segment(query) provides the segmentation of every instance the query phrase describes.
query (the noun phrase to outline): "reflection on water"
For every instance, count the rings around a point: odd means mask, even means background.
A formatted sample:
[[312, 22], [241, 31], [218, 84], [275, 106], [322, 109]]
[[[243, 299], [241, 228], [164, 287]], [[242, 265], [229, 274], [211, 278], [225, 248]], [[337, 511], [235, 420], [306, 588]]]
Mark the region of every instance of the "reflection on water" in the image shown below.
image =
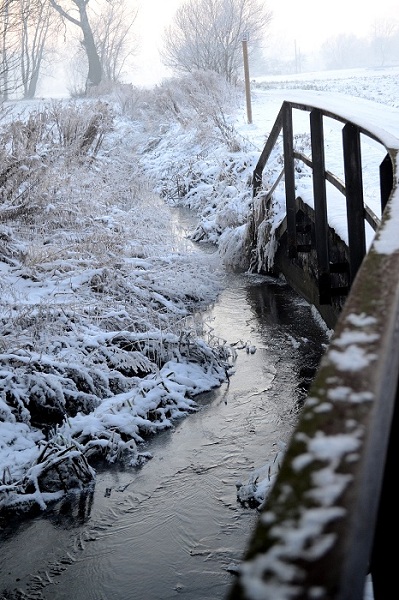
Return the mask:
[[259, 324], [264, 336], [270, 336], [271, 331], [280, 339], [282, 344], [298, 351], [296, 357], [290, 355], [289, 361], [293, 362], [297, 378], [296, 386], [298, 405], [302, 406], [319, 364], [321, 353], [328, 341], [327, 330], [315, 322], [311, 317], [311, 308], [282, 282], [266, 277], [264, 282], [259, 285], [252, 285], [248, 287], [247, 300], [259, 320]]
[[[174, 429], [157, 435], [146, 442], [146, 450], [152, 452], [153, 459], [140, 468], [99, 468], [95, 489], [88, 493], [68, 497], [46, 514], [15, 522], [3, 530], [0, 545], [0, 598], [11, 600], [16, 598], [54, 600], [169, 600], [181, 593], [189, 600], [224, 599], [257, 518], [257, 511], [237, 503], [236, 484], [248, 480], [252, 472], [274, 458], [292, 430], [298, 405], [327, 340], [325, 333], [312, 319], [310, 307], [302, 301], [283, 283], [257, 276], [230, 275], [228, 286], [208, 316], [208, 324], [214, 334], [235, 345], [237, 350], [236, 373], [220, 388], [198, 398], [200, 411], [177, 422]], [[255, 352], [246, 352], [250, 344]]]
[[87, 489], [74, 493], [69, 494], [56, 503], [54, 507], [54, 511], [51, 511], [49, 517], [55, 527], [61, 527], [64, 529], [72, 529], [83, 525], [89, 521], [93, 505], [94, 497], [94, 486]]
[[1, 515], [0, 528], [0, 543], [16, 534], [18, 530], [27, 526], [31, 521], [38, 517], [48, 520], [57, 528], [70, 529], [83, 525], [90, 519], [94, 496], [95, 484], [91, 484], [84, 489], [69, 493], [59, 500], [53, 503], [51, 509], [43, 513], [37, 504], [30, 511], [24, 510], [22, 515], [18, 514], [15, 510], [9, 512], [3, 511]]

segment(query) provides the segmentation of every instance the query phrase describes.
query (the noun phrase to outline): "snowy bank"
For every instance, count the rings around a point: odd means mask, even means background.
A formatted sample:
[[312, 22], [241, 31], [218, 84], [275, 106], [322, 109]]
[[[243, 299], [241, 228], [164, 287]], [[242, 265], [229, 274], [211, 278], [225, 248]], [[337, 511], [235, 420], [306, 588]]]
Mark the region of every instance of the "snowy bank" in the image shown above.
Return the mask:
[[0, 507], [18, 507], [35, 503], [42, 507], [68, 490], [89, 484], [96, 475], [88, 462], [94, 454], [109, 461], [124, 460], [133, 465], [150, 458], [139, 450], [143, 438], [173, 425], [173, 421], [196, 410], [195, 395], [221, 384], [230, 373], [232, 353], [225, 343], [208, 335], [200, 312], [216, 300], [224, 278], [214, 254], [194, 252], [177, 225], [171, 210], [153, 193], [137, 168], [134, 121], [116, 115], [110, 102], [89, 102], [22, 107], [21, 114], [10, 121], [6, 112], [0, 133], [3, 143], [2, 202], [0, 206], [0, 263], [1, 281], [0, 324]]

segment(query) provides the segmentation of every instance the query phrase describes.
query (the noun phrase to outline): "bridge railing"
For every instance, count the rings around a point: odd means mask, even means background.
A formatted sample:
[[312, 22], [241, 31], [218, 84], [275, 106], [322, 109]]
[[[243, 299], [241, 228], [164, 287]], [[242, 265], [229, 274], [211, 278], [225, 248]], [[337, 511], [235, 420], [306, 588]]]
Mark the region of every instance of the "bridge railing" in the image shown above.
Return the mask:
[[[316, 249], [318, 258], [320, 293], [328, 302], [329, 294], [328, 290], [331, 262], [329, 257], [328, 240], [327, 192], [326, 187], [327, 182], [334, 186], [346, 199], [346, 203], [350, 265], [350, 284], [354, 278], [366, 252], [365, 222], [375, 231], [380, 223], [379, 219], [371, 208], [364, 201], [362, 173], [361, 134], [382, 144], [381, 140], [371, 131], [323, 108], [315, 107], [302, 103], [285, 101], [282, 106], [254, 171], [253, 182], [254, 198], [261, 189], [263, 182], [262, 174], [273, 149], [282, 131], [283, 132], [284, 166], [274, 185], [267, 192], [271, 196], [283, 175], [285, 182], [287, 226], [289, 257], [297, 257], [298, 249], [296, 226], [295, 160], [300, 161], [312, 169], [313, 177], [314, 208], [316, 220]], [[324, 147], [324, 117], [343, 123], [342, 143], [345, 177], [344, 182], [331, 172], [326, 170]], [[293, 113], [294, 109], [309, 112], [312, 159], [294, 149]], [[386, 156], [379, 166], [380, 174], [381, 212], [384, 209], [393, 185], [393, 169], [390, 155], [388, 150]]]
[[[323, 357], [289, 444], [275, 483], [262, 508], [257, 526], [251, 538], [236, 582], [229, 595], [229, 599], [266, 600], [359, 600], [363, 598], [366, 575], [371, 572], [375, 600], [391, 599], [397, 586], [396, 553], [388, 547], [388, 540], [396, 544], [399, 517], [395, 466], [399, 452], [399, 410], [398, 387], [399, 361], [399, 202], [398, 173], [399, 139], [390, 133], [389, 125], [399, 124], [399, 113], [382, 108], [368, 121], [361, 113], [357, 119], [325, 107], [322, 96], [313, 103], [284, 102], [254, 172], [254, 195], [260, 191], [263, 170], [281, 131], [283, 135], [287, 222], [290, 257], [296, 256], [294, 158], [304, 159], [293, 148], [292, 113], [293, 108], [310, 112], [312, 159], [305, 160], [312, 169], [316, 224], [315, 241], [320, 262], [320, 278], [329, 273], [329, 254], [325, 242], [328, 219], [326, 204], [325, 181], [331, 181], [346, 196], [351, 277], [351, 286], [328, 348]], [[380, 221], [364, 206], [359, 138], [361, 133], [378, 141], [386, 148], [387, 154], [380, 167], [380, 181], [382, 216]], [[338, 183], [324, 167], [323, 119], [326, 115], [343, 123], [342, 138], [345, 169], [345, 184]], [[375, 227], [375, 237], [367, 253], [364, 236], [365, 219]]]

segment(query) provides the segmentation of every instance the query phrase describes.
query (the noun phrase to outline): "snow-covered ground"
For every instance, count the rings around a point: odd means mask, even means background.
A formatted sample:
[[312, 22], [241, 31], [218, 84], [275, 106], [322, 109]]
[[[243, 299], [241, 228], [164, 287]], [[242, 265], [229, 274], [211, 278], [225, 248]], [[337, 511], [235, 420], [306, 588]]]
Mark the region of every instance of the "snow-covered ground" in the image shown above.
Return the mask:
[[[399, 114], [399, 69], [295, 77], [289, 82], [267, 77], [252, 83], [253, 124], [247, 124], [244, 96], [207, 77], [165, 83], [149, 92], [123, 88], [111, 98], [78, 103], [52, 102], [4, 107], [0, 218], [0, 269], [1, 273], [0, 332], [0, 507], [36, 503], [43, 507], [68, 489], [95, 480], [89, 457], [101, 455], [108, 461], [125, 460], [134, 465], [150, 457], [139, 450], [142, 437], [173, 426], [173, 421], [196, 410], [195, 395], [218, 385], [234, 372], [234, 349], [225, 341], [208, 338], [200, 312], [215, 300], [223, 284], [223, 268], [248, 269], [244, 250], [245, 227], [252, 201], [251, 175], [284, 97], [294, 89], [334, 92], [333, 101], [353, 112], [364, 98], [387, 106], [393, 119]], [[194, 253], [185, 242], [174, 221], [171, 205], [189, 206], [199, 217], [192, 239], [214, 243], [218, 253]], [[367, 203], [378, 213], [379, 190], [376, 164], [385, 153], [374, 142], [365, 150], [364, 177]], [[332, 128], [324, 133], [328, 143], [327, 168], [339, 175], [343, 165], [336, 131]], [[296, 138], [304, 153], [311, 147], [307, 126], [301, 120], [295, 123]], [[331, 210], [332, 226], [345, 238], [344, 212]], [[309, 173], [300, 178], [299, 191], [311, 202]], [[282, 217], [283, 188], [276, 189], [276, 216]], [[272, 178], [282, 162], [277, 152], [266, 176]], [[267, 488], [260, 482], [254, 493], [261, 502]], [[399, 118], [386, 126], [399, 131]]]

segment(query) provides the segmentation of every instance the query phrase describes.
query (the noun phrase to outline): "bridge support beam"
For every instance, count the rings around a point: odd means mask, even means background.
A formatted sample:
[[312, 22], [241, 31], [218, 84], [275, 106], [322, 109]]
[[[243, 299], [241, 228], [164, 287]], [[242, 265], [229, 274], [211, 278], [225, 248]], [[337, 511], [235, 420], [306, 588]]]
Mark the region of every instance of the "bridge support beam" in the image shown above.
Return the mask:
[[328, 241], [328, 225], [326, 191], [324, 141], [323, 118], [322, 112], [318, 109], [313, 109], [310, 113], [311, 145], [312, 149], [313, 177], [314, 208], [315, 214], [315, 243], [318, 262], [319, 299], [321, 304], [329, 304], [331, 301], [331, 288], [330, 265]]
[[342, 132], [343, 136], [343, 147], [347, 212], [348, 234], [349, 259], [350, 267], [350, 283], [352, 283], [361, 264], [366, 253], [366, 243], [364, 217], [364, 206], [362, 172], [361, 150], [360, 141], [360, 131], [358, 127], [351, 123], [347, 123], [344, 127]]
[[285, 186], [286, 198], [287, 233], [288, 239], [288, 253], [290, 258], [297, 258], [297, 252], [296, 219], [296, 205], [295, 182], [294, 154], [293, 145], [293, 134], [292, 107], [287, 103], [283, 103], [283, 137], [284, 159]]

